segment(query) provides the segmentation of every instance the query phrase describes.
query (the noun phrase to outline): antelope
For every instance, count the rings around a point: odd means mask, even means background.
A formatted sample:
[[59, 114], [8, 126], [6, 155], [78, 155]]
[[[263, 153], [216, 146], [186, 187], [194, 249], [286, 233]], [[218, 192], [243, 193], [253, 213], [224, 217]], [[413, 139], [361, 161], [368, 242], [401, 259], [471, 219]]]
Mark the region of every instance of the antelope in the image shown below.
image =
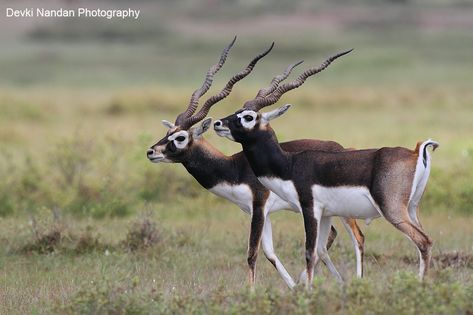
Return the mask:
[[[269, 53], [273, 47], [274, 43], [265, 51], [257, 56], [241, 71], [232, 77], [221, 91], [207, 100], [198, 112], [194, 114], [198, 106], [199, 98], [207, 92], [211, 85], [215, 74], [223, 65], [229, 52], [237, 37], [224, 49], [217, 64], [213, 65], [208, 71], [202, 86], [193, 92], [188, 106], [185, 111], [179, 114], [174, 123], [163, 120], [163, 124], [168, 128], [166, 135], [147, 150], [147, 156], [150, 161], [156, 163], [164, 162], [182, 164], [191, 175], [197, 180], [200, 185], [212, 193], [234, 203], [244, 212], [251, 215], [251, 225], [248, 244], [247, 261], [249, 268], [249, 287], [254, 288], [256, 269], [256, 263], [259, 247], [261, 242], [265, 256], [277, 270], [289, 288], [293, 288], [296, 284], [277, 256], [273, 248], [272, 227], [268, 214], [284, 209], [293, 209], [292, 206], [264, 187], [257, 179], [242, 151], [231, 156], [225, 155], [204, 139], [203, 135], [211, 125], [211, 118], [204, 119], [212, 106], [229, 95], [235, 83], [247, 76], [253, 69], [257, 62]], [[343, 146], [331, 141], [309, 140], [298, 140], [280, 144], [285, 150], [294, 152], [310, 149], [320, 149], [330, 151], [340, 151], [344, 150]], [[357, 261], [357, 274], [361, 278], [363, 270], [362, 266], [363, 260], [364, 237], [355, 220], [344, 218], [343, 222], [354, 244]], [[273, 83], [274, 87], [268, 93], [275, 89], [279, 83], [287, 77], [296, 65], [289, 66], [283, 74], [274, 78]], [[329, 241], [327, 247], [331, 245], [336, 235], [336, 230], [332, 227]], [[203, 120], [200, 125], [194, 125]]]
[[259, 110], [277, 102], [283, 94], [302, 85], [307, 78], [324, 70], [336, 59], [350, 52], [349, 50], [330, 57], [318, 67], [309, 68], [293, 81], [281, 85], [266, 96], [257, 95], [254, 99], [245, 102], [243, 107], [235, 113], [214, 122], [214, 130], [220, 135], [241, 144], [245, 155], [258, 180], [266, 187], [303, 214], [306, 238], [305, 242], [306, 254], [306, 285], [310, 288], [313, 276], [313, 269], [321, 258], [338, 281], [344, 281], [332, 262], [325, 247], [330, 229], [332, 216], [345, 217], [369, 220], [382, 216], [412, 241], [418, 249], [420, 259], [419, 276], [422, 280], [430, 264], [432, 241], [423, 229], [418, 217], [419, 203], [427, 184], [431, 166], [431, 158], [427, 147], [437, 148], [439, 144], [432, 140], [419, 142], [414, 150], [400, 147], [332, 152], [310, 149], [300, 152], [290, 152], [279, 144], [275, 133], [270, 125], [270, 121], [284, 114], [291, 105], [287, 104], [270, 112], [260, 113]]

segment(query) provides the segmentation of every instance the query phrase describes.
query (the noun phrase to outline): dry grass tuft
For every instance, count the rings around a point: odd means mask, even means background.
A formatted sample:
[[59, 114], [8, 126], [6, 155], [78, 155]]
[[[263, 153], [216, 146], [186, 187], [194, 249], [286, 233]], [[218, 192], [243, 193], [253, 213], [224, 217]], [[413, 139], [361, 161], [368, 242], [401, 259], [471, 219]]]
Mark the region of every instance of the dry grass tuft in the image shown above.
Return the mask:
[[60, 217], [58, 209], [51, 209], [52, 217], [52, 222], [47, 223], [43, 224], [39, 223], [36, 217], [32, 216], [30, 223], [33, 236], [33, 239], [28, 243], [23, 246], [20, 251], [24, 253], [29, 253], [36, 252], [34, 253], [44, 254], [51, 253], [55, 251], [60, 247], [62, 242], [64, 238], [64, 234], [65, 226]]
[[122, 243], [125, 248], [130, 251], [144, 250], [154, 246], [159, 243], [163, 241], [163, 235], [158, 229], [155, 222], [153, 222], [150, 214], [146, 214], [143, 218], [139, 220], [134, 222], [129, 230], [127, 235], [125, 239]]
[[[473, 254], [464, 252], [456, 251], [451, 252], [443, 253], [437, 255], [432, 256], [432, 263], [435, 268], [441, 269], [449, 267], [454, 268], [473, 268]], [[414, 264], [418, 262], [418, 257], [415, 258], [411, 256], [402, 256], [402, 261], [407, 264]]]

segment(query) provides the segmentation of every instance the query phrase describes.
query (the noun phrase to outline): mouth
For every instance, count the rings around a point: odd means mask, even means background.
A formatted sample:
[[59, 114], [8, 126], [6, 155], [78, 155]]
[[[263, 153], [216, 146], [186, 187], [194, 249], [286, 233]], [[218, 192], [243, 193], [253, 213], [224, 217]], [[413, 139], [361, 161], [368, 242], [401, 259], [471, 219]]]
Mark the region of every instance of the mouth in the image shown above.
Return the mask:
[[148, 159], [153, 163], [158, 163], [163, 161], [164, 159], [165, 161], [165, 157], [163, 156], [148, 156]]
[[218, 136], [223, 137], [225, 137], [233, 141], [234, 141], [234, 139], [229, 129], [225, 127], [215, 126], [214, 129]]
[[214, 126], [214, 129], [216, 133], [220, 135], [221, 134], [225, 134], [230, 133], [230, 130], [228, 128], [219, 126]]

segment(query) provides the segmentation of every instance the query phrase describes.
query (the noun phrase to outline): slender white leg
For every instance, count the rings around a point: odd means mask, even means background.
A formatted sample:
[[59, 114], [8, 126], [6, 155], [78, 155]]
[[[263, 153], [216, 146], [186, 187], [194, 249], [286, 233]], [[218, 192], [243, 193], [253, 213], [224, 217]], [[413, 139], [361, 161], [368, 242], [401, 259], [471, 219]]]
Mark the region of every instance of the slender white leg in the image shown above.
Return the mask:
[[355, 252], [356, 260], [356, 268], [357, 278], [361, 278], [362, 276], [362, 255], [358, 245], [358, 242], [353, 232], [346, 219], [341, 217], [340, 218], [346, 230], [350, 236], [352, 241]]
[[307, 274], [306, 270], [302, 270], [300, 273], [298, 283], [305, 283], [307, 280]]
[[343, 283], [343, 279], [334, 265], [331, 260], [327, 250], [326, 245], [330, 231], [331, 225], [331, 217], [321, 217], [320, 222], [317, 227], [317, 239], [316, 243], [317, 253], [318, 258], [322, 260], [327, 266], [332, 274], [339, 282]]
[[272, 234], [272, 230], [271, 223], [269, 217], [266, 218], [263, 229], [262, 242], [263, 250], [266, 257], [274, 266], [277, 270], [285, 282], [288, 286], [291, 290], [295, 285], [294, 281], [287, 271], [274, 252]]

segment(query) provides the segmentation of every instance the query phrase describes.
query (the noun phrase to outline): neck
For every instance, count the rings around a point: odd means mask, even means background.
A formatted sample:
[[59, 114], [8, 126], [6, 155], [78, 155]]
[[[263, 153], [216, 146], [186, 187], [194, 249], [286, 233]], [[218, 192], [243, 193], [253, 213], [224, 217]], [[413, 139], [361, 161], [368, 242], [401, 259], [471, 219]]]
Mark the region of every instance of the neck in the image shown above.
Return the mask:
[[226, 180], [226, 177], [232, 175], [233, 164], [231, 158], [225, 155], [214, 147], [208, 142], [205, 139], [201, 138], [198, 143], [194, 144], [193, 148], [188, 153], [185, 159], [181, 163], [186, 169], [204, 188], [208, 189], [213, 187], [218, 183]]
[[284, 176], [288, 169], [290, 156], [287, 152], [283, 151], [273, 130], [268, 125], [266, 130], [261, 132], [258, 136], [256, 141], [253, 141], [242, 143], [243, 151], [254, 172], [257, 177], [261, 177], [265, 176], [272, 177], [286, 177]]

